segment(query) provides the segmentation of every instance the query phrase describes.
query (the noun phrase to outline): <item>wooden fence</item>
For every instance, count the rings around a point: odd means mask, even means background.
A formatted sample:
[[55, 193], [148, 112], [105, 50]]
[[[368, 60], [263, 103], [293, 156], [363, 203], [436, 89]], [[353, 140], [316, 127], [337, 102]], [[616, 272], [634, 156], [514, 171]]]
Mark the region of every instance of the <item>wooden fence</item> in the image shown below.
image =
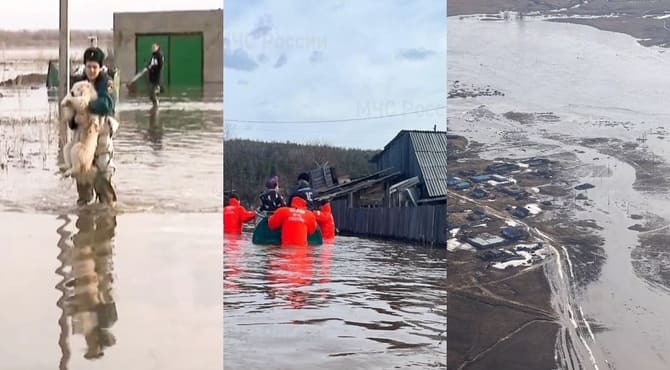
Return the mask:
[[431, 245], [438, 247], [442, 246], [446, 247], [447, 225], [446, 205], [436, 205], [413, 207], [389, 208], [348, 208], [347, 200], [337, 200], [332, 202], [331, 206], [336, 225], [342, 234], [384, 238], [408, 241]]

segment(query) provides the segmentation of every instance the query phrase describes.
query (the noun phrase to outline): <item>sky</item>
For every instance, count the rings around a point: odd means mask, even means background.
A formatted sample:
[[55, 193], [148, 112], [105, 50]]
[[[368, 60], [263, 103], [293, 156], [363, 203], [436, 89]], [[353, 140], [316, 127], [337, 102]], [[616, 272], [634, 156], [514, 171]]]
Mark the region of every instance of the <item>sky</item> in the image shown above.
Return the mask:
[[[103, 30], [111, 30], [113, 26], [113, 12], [120, 12], [187, 10], [212, 9], [223, 9], [223, 0], [156, 0], [152, 1], [146, 0], [115, 0], [111, 1], [87, 0], [69, 0], [70, 24], [70, 29]], [[59, 25], [60, 0], [25, 0], [18, 2], [7, 0], [1, 0], [0, 5], [0, 28], [9, 30], [32, 29], [58, 29]]]
[[[284, 141], [325, 144], [351, 148], [380, 149], [402, 129], [432, 130], [435, 124], [442, 131], [446, 126], [446, 94], [446, 1], [384, 0], [318, 0], [227, 0], [224, 13], [224, 131], [228, 138], [244, 138], [268, 141]], [[238, 121], [279, 121], [332, 120], [401, 114], [433, 108], [440, 110], [381, 119], [330, 123], [247, 123]]]

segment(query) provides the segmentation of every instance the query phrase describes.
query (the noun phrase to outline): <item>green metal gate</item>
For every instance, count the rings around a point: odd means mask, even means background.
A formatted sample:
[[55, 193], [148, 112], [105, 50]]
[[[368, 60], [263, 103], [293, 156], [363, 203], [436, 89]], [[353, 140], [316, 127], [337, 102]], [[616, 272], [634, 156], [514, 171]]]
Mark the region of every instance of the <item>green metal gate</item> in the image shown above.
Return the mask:
[[203, 82], [203, 45], [202, 34], [183, 34], [181, 35], [170, 35], [170, 44], [171, 56], [168, 66], [171, 86], [180, 87], [201, 87]]
[[[164, 87], [170, 88], [174, 87], [179, 88], [197, 88], [202, 87], [203, 81], [203, 38], [202, 33], [191, 33], [187, 34], [140, 34], [136, 35], [136, 73], [142, 70], [148, 62], [151, 55], [151, 45], [155, 42], [159, 44], [164, 58], [164, 64], [161, 76]], [[139, 87], [144, 89], [143, 83]]]

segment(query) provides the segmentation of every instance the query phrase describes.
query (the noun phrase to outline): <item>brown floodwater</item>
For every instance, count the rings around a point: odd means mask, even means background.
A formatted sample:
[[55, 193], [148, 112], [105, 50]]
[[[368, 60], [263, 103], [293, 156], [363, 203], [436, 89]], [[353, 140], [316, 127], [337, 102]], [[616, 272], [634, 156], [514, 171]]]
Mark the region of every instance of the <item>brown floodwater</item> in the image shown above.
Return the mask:
[[252, 244], [249, 234], [240, 237], [226, 236], [224, 246], [224, 363], [225, 369], [389, 369], [400, 368], [425, 369], [446, 367], [446, 249], [432, 249], [409, 245], [338, 236], [333, 244], [304, 248], [261, 246]]
[[119, 196], [118, 212], [113, 213], [101, 207], [75, 208], [76, 189], [73, 183], [56, 175], [58, 144], [55, 102], [48, 103], [45, 89], [31, 90], [1, 90], [5, 98], [0, 98], [0, 237], [6, 252], [0, 262], [0, 274], [5, 282], [0, 290], [4, 302], [0, 327], [5, 334], [0, 342], [1, 368], [15, 369], [221, 369], [223, 365], [221, 297], [221, 218], [223, 149], [222, 96], [187, 93], [163, 98], [157, 115], [151, 113], [149, 99], [124, 97], [118, 109], [121, 127], [115, 140], [117, 172], [113, 179]]
[[[153, 113], [148, 98], [122, 97], [116, 111], [121, 125], [114, 140], [117, 171], [113, 179], [119, 194], [119, 210], [123, 212], [219, 212], [223, 199], [223, 113], [221, 95], [186, 92], [173, 97], [162, 97], [160, 109]], [[76, 189], [72, 181], [56, 177], [58, 149], [57, 107], [55, 100], [48, 103], [46, 89], [39, 90], [4, 91], [5, 97], [0, 99], [0, 209], [57, 213], [71, 209], [76, 200]]]

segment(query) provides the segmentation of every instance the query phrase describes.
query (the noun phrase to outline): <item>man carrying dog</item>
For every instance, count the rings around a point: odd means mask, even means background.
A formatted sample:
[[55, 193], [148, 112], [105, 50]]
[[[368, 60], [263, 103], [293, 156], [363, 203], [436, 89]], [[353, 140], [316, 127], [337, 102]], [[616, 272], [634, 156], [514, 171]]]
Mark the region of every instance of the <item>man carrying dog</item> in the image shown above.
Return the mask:
[[[102, 203], [113, 205], [117, 199], [114, 189], [111, 183], [111, 178], [115, 171], [113, 160], [113, 136], [118, 128], [118, 122], [112, 117], [114, 113], [114, 103], [111, 93], [113, 86], [113, 82], [106, 73], [102, 71], [103, 63], [105, 57], [103, 51], [97, 47], [88, 47], [84, 53], [84, 61], [85, 65], [84, 74], [73, 78], [73, 83], [83, 80], [87, 80], [93, 84], [98, 95], [97, 99], [91, 102], [88, 107], [77, 107], [88, 109], [92, 114], [101, 115], [101, 126], [94, 160], [94, 164], [98, 170], [97, 176], [92, 186], [77, 182], [78, 199], [77, 203], [80, 207], [91, 202], [95, 194]], [[73, 119], [70, 123], [70, 128], [75, 131], [75, 141], [81, 133], [77, 130], [77, 124]]]

